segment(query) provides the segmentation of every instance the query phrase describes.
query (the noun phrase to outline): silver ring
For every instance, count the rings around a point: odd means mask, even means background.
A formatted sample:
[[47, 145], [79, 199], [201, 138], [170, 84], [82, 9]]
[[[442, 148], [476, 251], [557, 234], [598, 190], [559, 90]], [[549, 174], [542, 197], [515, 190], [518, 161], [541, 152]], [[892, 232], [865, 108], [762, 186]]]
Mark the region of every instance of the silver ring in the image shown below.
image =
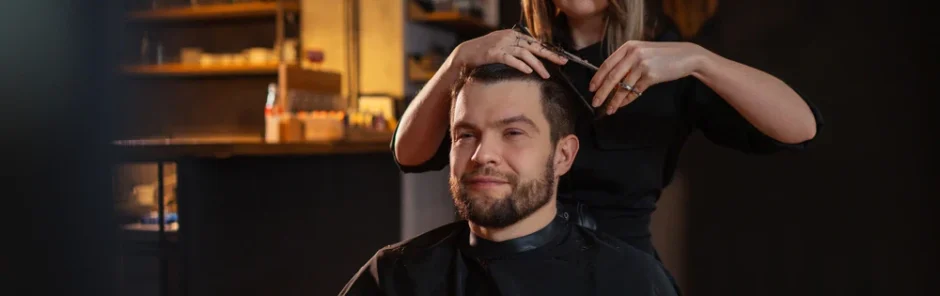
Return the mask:
[[629, 91], [634, 93], [638, 96], [642, 95], [642, 93], [638, 91], [635, 90], [634, 87], [623, 82], [621, 82], [620, 81], [619, 86]]
[[632, 92], [633, 91], [633, 87], [623, 82], [620, 82], [619, 85], [620, 87]]

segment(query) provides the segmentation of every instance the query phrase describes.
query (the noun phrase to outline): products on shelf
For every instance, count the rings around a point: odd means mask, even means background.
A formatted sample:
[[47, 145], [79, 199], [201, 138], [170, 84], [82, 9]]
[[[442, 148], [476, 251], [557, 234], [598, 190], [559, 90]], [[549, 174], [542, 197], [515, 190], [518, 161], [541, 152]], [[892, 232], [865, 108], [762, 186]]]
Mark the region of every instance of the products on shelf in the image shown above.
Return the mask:
[[279, 128], [280, 142], [289, 143], [294, 143], [303, 141], [303, 122], [299, 118], [299, 113], [285, 112], [279, 118]]
[[309, 141], [336, 141], [345, 138], [345, 113], [340, 111], [314, 111], [309, 113], [305, 112], [299, 113], [299, 117], [303, 123], [304, 140]]
[[264, 114], [265, 116], [265, 124], [264, 139], [266, 143], [277, 143], [280, 139], [279, 115], [282, 113], [280, 108], [276, 108], [275, 103], [277, 95], [277, 85], [273, 83], [268, 85], [268, 91], [266, 99]]
[[350, 113], [348, 124], [349, 127], [354, 128], [377, 132], [390, 132], [394, 131], [396, 123], [394, 119], [387, 117], [381, 113], [356, 111]]
[[346, 134], [346, 112], [340, 110], [345, 109], [345, 103], [342, 97], [338, 95], [323, 94], [304, 90], [294, 89], [288, 91], [285, 102], [278, 102], [277, 84], [270, 84], [268, 88], [268, 95], [265, 106], [265, 117], [266, 125], [264, 138], [266, 143], [328, 142], [342, 140]]
[[281, 112], [280, 108], [267, 107], [265, 110], [265, 122], [264, 141], [267, 143], [276, 143], [280, 142], [280, 120]]
[[271, 109], [266, 109], [266, 119], [265, 142], [270, 143], [326, 142], [342, 140], [345, 136], [346, 132], [346, 117], [345, 112], [339, 111], [314, 111], [310, 112], [302, 111], [294, 113], [290, 112], [278, 112], [276, 107]]

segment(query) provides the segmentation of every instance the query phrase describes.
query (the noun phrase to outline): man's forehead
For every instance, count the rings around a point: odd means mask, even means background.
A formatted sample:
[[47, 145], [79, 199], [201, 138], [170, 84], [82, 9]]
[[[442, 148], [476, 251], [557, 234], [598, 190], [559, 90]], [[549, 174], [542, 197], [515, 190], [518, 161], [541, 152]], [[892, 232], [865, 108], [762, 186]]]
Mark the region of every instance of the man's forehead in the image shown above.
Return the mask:
[[500, 119], [523, 114], [534, 120], [541, 115], [541, 92], [538, 84], [530, 81], [501, 81], [487, 84], [470, 82], [458, 93], [454, 111], [454, 120], [463, 119], [469, 117], [477, 118]]

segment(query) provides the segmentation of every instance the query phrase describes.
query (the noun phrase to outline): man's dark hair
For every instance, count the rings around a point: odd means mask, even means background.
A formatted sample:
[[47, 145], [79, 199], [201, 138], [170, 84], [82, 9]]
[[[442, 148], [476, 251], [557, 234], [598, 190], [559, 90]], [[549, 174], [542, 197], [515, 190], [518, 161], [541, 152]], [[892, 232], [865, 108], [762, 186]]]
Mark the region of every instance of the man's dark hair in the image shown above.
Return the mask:
[[[563, 86], [563, 82], [559, 81], [560, 75], [552, 74], [549, 79], [544, 79], [534, 71], [530, 75], [512, 67], [501, 63], [493, 63], [471, 68], [462, 69], [460, 76], [453, 86], [451, 94], [451, 120], [453, 117], [453, 113], [457, 96], [464, 86], [469, 82], [488, 84], [506, 81], [529, 81], [539, 83], [541, 92], [541, 102], [543, 113], [550, 125], [550, 137], [553, 144], [565, 136], [574, 133], [573, 120], [573, 111], [570, 107], [572, 98], [571, 90]], [[543, 60], [543, 64], [549, 62]]]

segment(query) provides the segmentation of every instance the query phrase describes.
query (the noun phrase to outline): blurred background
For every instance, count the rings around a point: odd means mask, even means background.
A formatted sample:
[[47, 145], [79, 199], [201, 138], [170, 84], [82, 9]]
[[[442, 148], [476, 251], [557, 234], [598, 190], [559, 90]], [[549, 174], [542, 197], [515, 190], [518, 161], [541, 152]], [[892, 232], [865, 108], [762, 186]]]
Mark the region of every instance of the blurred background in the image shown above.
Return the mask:
[[[402, 175], [393, 161], [388, 143], [401, 112], [457, 44], [520, 21], [519, 0], [155, 0], [43, 1], [6, 1], [0, 5], [0, 20], [5, 170], [7, 210], [3, 278], [15, 295], [334, 295], [377, 249], [455, 220], [445, 171]], [[909, 1], [647, 0], [650, 16], [676, 24], [685, 39], [784, 79], [820, 107], [826, 122], [813, 149], [805, 153], [753, 157], [718, 147], [696, 134], [685, 147], [676, 179], [661, 199], [653, 224], [654, 242], [687, 295], [937, 295], [937, 226], [938, 172], [932, 158], [938, 133], [929, 115], [936, 112], [930, 11]]]

